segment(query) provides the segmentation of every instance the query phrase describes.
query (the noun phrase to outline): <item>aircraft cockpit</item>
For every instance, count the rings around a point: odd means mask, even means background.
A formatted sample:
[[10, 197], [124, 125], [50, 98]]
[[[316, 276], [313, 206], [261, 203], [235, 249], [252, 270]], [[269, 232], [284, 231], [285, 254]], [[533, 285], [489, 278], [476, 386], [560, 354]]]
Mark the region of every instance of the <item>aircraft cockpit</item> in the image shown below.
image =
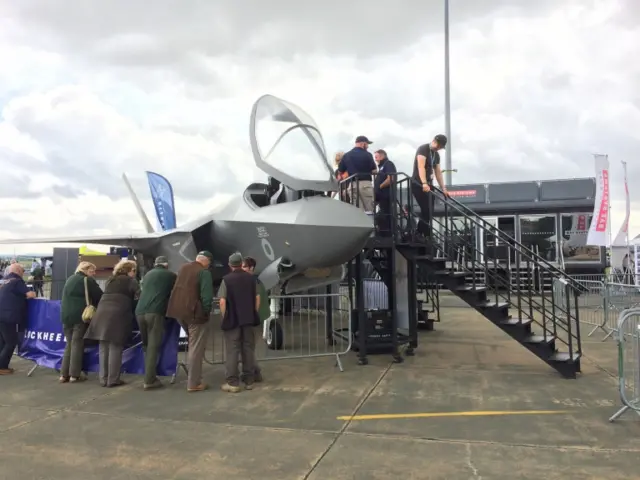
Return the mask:
[[267, 183], [254, 183], [247, 188], [244, 196], [247, 203], [255, 208], [292, 201], [314, 196], [326, 196], [329, 192], [338, 191], [338, 184], [334, 178], [332, 170], [328, 162], [323, 138], [315, 122], [308, 114], [298, 107], [285, 101], [270, 95], [265, 95], [255, 103], [251, 116], [250, 139], [253, 156], [256, 166], [269, 176]]

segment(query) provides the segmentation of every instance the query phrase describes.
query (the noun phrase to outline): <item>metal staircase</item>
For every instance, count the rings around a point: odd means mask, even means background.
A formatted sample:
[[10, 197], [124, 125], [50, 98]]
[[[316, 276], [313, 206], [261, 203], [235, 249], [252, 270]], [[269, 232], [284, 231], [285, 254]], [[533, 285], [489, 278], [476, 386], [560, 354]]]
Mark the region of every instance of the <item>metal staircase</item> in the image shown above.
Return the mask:
[[[488, 222], [464, 205], [435, 188], [428, 194], [432, 197], [431, 208], [430, 235], [419, 235], [417, 228], [421, 215], [411, 192], [411, 178], [400, 172], [392, 185], [390, 221], [380, 222], [391, 226], [391, 230], [385, 237], [402, 256], [417, 267], [418, 278], [429, 277], [428, 283], [441, 284], [566, 378], [575, 378], [580, 369], [581, 345], [578, 304], [577, 299], [581, 291], [580, 285], [559, 269], [534, 252]], [[508, 257], [514, 259], [515, 266], [509, 270], [490, 249], [478, 250], [476, 242], [470, 241], [477, 233], [508, 247]], [[553, 293], [534, 286], [550, 283], [558, 279], [565, 287], [565, 298], [573, 299], [565, 305], [555, 301]], [[389, 288], [394, 279], [382, 254], [381, 261], [371, 262]], [[343, 189], [348, 189], [357, 202], [357, 179], [347, 179], [343, 184]]]

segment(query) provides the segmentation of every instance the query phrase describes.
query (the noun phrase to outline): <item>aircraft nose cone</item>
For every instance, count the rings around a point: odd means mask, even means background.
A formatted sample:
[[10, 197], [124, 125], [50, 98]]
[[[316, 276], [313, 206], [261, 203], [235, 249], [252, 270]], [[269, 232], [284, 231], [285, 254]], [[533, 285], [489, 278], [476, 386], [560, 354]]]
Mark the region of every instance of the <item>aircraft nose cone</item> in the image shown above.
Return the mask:
[[307, 225], [305, 238], [296, 240], [313, 252], [314, 261], [315, 265], [331, 266], [346, 263], [362, 250], [374, 229], [373, 216], [368, 215], [358, 208], [352, 205], [337, 200], [324, 197], [311, 197], [298, 216], [297, 223]]

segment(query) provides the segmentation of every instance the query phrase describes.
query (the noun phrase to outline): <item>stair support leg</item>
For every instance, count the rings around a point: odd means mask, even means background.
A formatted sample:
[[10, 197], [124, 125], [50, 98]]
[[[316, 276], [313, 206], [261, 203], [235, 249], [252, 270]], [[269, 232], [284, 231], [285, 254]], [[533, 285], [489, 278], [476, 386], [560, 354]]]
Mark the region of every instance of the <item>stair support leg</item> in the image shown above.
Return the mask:
[[405, 353], [409, 356], [414, 355], [414, 350], [418, 345], [418, 337], [417, 330], [418, 314], [417, 310], [418, 306], [417, 297], [417, 267], [415, 262], [409, 261], [407, 258], [407, 274], [408, 280], [407, 284], [408, 292], [408, 299], [409, 303], [408, 307], [409, 313], [409, 344]]
[[363, 285], [362, 270], [363, 254], [361, 253], [355, 257], [354, 273], [355, 287], [355, 302], [356, 306], [358, 331], [357, 333], [358, 341], [358, 365], [368, 365], [367, 350], [367, 323], [365, 313], [365, 309]]

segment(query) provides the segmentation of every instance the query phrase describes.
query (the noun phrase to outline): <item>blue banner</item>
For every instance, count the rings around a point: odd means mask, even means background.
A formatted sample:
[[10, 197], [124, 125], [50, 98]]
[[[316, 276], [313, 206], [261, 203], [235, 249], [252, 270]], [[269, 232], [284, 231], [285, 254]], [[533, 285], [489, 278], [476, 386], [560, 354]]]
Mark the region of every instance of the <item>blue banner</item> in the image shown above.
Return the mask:
[[169, 181], [163, 176], [154, 172], [146, 171], [152, 198], [156, 212], [158, 221], [162, 230], [170, 230], [176, 228], [177, 226], [174, 198], [172, 187]]
[[[18, 351], [20, 357], [30, 360], [43, 367], [59, 370], [61, 366], [64, 350], [66, 343], [60, 318], [60, 301], [55, 301], [40, 299], [33, 299], [28, 301], [28, 317], [26, 329]], [[179, 326], [175, 320], [168, 320], [159, 357], [157, 375], [162, 376], [171, 376], [175, 373], [177, 365]], [[132, 374], [144, 374], [144, 359], [139, 331], [136, 324], [135, 330], [123, 353], [123, 359], [122, 372]], [[99, 368], [99, 349], [97, 344], [85, 347], [83, 363], [83, 372], [97, 372]]]

